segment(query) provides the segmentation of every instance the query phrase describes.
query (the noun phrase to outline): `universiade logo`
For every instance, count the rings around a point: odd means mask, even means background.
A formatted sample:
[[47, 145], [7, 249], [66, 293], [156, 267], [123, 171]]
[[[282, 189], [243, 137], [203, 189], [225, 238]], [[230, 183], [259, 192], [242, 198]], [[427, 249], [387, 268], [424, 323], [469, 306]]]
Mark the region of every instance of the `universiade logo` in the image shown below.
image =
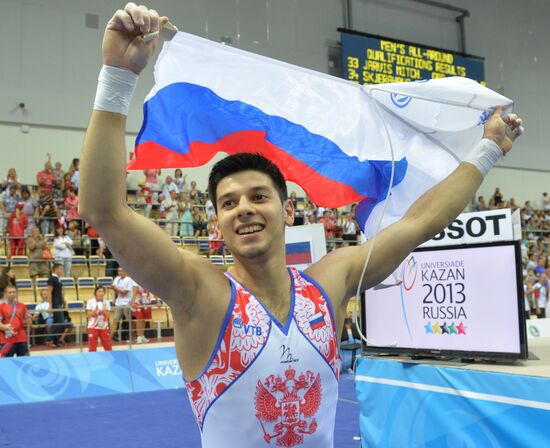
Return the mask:
[[460, 334], [466, 335], [466, 326], [461, 322], [457, 325], [453, 322], [448, 325], [446, 321], [441, 324], [437, 321], [434, 323], [428, 322], [424, 327], [426, 334], [435, 334], [446, 335], [444, 334], [453, 335], [462, 335]]
[[182, 374], [181, 369], [177, 360], [178, 359], [170, 359], [166, 360], [161, 360], [155, 361], [155, 365], [156, 373], [157, 377], [176, 376], [181, 376]]

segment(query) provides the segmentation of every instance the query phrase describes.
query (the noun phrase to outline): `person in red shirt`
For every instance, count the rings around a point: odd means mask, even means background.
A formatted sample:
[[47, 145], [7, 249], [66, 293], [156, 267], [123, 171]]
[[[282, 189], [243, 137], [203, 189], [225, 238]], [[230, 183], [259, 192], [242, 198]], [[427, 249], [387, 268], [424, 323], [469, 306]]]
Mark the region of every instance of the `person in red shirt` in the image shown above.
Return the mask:
[[86, 305], [88, 321], [88, 336], [89, 352], [96, 352], [98, 339], [101, 339], [102, 344], [105, 351], [111, 351], [112, 349], [111, 340], [109, 330], [109, 316], [111, 308], [109, 301], [105, 300], [105, 288], [100, 286], [95, 288], [94, 297], [88, 300]]
[[16, 206], [15, 210], [11, 213], [8, 222], [8, 230], [10, 246], [10, 256], [21, 256], [25, 255], [25, 230], [28, 226], [28, 218], [26, 214], [23, 210], [24, 204], [20, 202]]
[[25, 326], [31, 324], [31, 317], [25, 305], [17, 301], [17, 289], [13, 286], [8, 286], [4, 291], [4, 295], [5, 301], [0, 304], [0, 357], [29, 356], [29, 351], [27, 337]]
[[48, 153], [48, 161], [44, 165], [44, 170], [38, 172], [36, 178], [37, 176], [37, 182], [40, 187], [45, 191], [52, 192], [57, 180], [57, 175], [53, 172], [52, 167], [50, 160], [50, 156]]

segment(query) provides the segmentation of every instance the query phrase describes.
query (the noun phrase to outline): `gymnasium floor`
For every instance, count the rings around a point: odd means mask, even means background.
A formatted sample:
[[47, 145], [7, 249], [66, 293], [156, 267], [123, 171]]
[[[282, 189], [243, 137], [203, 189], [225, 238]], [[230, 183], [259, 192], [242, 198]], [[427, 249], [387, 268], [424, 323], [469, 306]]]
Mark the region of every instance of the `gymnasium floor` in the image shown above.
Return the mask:
[[[184, 389], [154, 392], [127, 394], [40, 403], [0, 406], [0, 448], [96, 448], [100, 446], [141, 448], [146, 447], [175, 448], [200, 448], [200, 436]], [[359, 437], [359, 411], [355, 396], [353, 376], [343, 372], [340, 382], [339, 390], [340, 394], [336, 417], [335, 447], [342, 448], [360, 447]]]

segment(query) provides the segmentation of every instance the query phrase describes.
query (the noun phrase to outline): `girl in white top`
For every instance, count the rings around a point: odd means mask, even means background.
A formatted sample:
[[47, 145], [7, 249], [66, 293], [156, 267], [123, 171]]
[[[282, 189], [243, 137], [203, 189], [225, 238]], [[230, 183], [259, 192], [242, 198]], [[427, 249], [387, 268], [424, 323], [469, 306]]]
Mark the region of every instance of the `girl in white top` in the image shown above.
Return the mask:
[[61, 225], [55, 229], [54, 248], [54, 257], [55, 261], [63, 264], [64, 268], [64, 277], [70, 277], [71, 273], [72, 257], [74, 253], [73, 248], [72, 250], [73, 241], [70, 237], [65, 234], [65, 230]]
[[94, 297], [88, 300], [86, 305], [88, 320], [88, 335], [89, 351], [94, 353], [97, 349], [97, 342], [100, 338], [105, 351], [109, 351], [112, 350], [109, 328], [109, 316], [111, 308], [110, 302], [105, 300], [105, 288], [101, 286], [95, 287]]

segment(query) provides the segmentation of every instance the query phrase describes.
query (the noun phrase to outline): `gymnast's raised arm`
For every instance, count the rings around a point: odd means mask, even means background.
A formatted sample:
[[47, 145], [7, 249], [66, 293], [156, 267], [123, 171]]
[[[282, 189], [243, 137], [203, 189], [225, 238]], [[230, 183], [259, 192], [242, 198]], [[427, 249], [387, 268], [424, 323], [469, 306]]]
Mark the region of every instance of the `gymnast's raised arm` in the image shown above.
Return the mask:
[[[116, 258], [136, 281], [166, 301], [179, 317], [199, 308], [208, 313], [209, 303], [215, 299], [212, 290], [216, 291], [218, 297], [225, 292], [230, 295], [227, 281], [221, 272], [200, 257], [177, 249], [168, 236], [152, 221], [134, 212], [126, 203], [125, 166], [125, 145], [124, 141], [127, 109], [139, 73], [145, 68], [157, 45], [157, 40], [144, 41], [143, 35], [155, 32], [168, 22], [168, 18], [159, 16], [156, 11], [129, 2], [124, 9], [117, 11], [106, 27], [102, 49], [104, 66], [102, 70], [94, 108], [84, 142], [80, 170], [80, 197], [79, 210], [82, 217], [98, 231]], [[193, 307], [197, 297], [201, 297], [201, 307]]]

